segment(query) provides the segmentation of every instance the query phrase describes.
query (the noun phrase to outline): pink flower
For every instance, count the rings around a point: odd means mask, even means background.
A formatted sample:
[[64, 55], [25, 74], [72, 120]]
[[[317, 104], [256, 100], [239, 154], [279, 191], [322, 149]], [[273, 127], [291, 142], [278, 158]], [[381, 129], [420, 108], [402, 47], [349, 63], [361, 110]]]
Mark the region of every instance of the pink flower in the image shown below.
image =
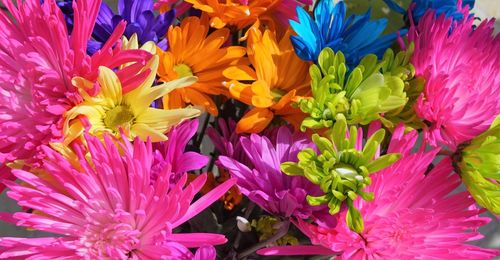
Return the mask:
[[19, 212], [12, 215], [2, 214], [3, 220], [17, 221], [16, 225], [53, 233], [61, 237], [33, 238], [20, 238], [6, 237], [0, 238], [0, 258], [18, 257], [34, 259], [51, 259], [59, 257], [97, 259], [188, 259], [195, 258], [187, 248], [198, 247], [205, 247], [203, 251], [197, 253], [198, 259], [214, 259], [215, 251], [204, 246], [218, 245], [226, 242], [224, 235], [203, 233], [175, 234], [173, 230], [206, 208], [224, 194], [236, 181], [231, 179], [215, 188], [193, 203], [193, 199], [206, 181], [206, 175], [201, 175], [186, 186], [186, 174], [174, 185], [170, 185], [171, 171], [167, 166], [154, 182], [150, 181], [152, 166], [154, 162], [154, 153], [151, 142], [144, 143], [137, 138], [132, 145], [126, 138], [116, 146], [110, 136], [106, 135], [103, 144], [98, 138], [86, 135], [88, 149], [91, 159], [85, 157], [86, 152], [74, 145], [81, 165], [74, 166], [61, 155], [47, 147], [43, 148], [48, 157], [44, 160], [43, 169], [47, 174], [48, 178], [43, 179], [32, 173], [21, 170], [13, 170], [14, 175], [29, 186], [6, 181], [9, 190], [7, 194], [21, 206], [33, 209], [33, 213]]
[[414, 131], [408, 136], [403, 135], [404, 128], [400, 125], [396, 130], [388, 152], [401, 152], [404, 156], [393, 165], [372, 175], [372, 183], [365, 191], [375, 193], [375, 199], [370, 203], [359, 198], [355, 203], [363, 217], [366, 229], [360, 234], [350, 231], [345, 222], [346, 213], [342, 214], [337, 226], [331, 229], [318, 226], [299, 220], [296, 225], [311, 239], [313, 246], [301, 248], [299, 252], [293, 247], [275, 247], [259, 250], [261, 254], [310, 254], [340, 255], [340, 259], [414, 259], [416, 255], [423, 259], [490, 259], [499, 254], [499, 250], [485, 249], [465, 243], [482, 238], [478, 228], [488, 223], [490, 219], [478, 216], [482, 211], [476, 208], [473, 198], [466, 192], [453, 193], [460, 184], [460, 177], [454, 172], [449, 157], [443, 160], [428, 173], [428, 169], [439, 150], [427, 152], [420, 151], [414, 154], [409, 154], [416, 141], [417, 136]]
[[191, 151], [186, 152], [184, 151], [188, 143], [198, 129], [198, 120], [196, 119], [190, 121], [188, 120], [173, 128], [167, 133], [168, 140], [164, 142], [159, 142], [152, 144], [155, 148], [155, 160], [152, 176], [154, 180], [165, 167], [171, 167], [172, 175], [171, 183], [176, 183], [186, 172], [201, 169], [208, 163], [209, 159], [207, 156]]
[[417, 26], [412, 26], [408, 34], [409, 40], [415, 43], [415, 51], [412, 58], [412, 63], [416, 69], [416, 74], [423, 77], [426, 81], [424, 90], [417, 102], [415, 108], [417, 114], [428, 126], [425, 130], [426, 139], [433, 145], [443, 144], [455, 149], [458, 145], [471, 139], [488, 129], [492, 121], [500, 112], [500, 39], [499, 35], [493, 36], [494, 20], [484, 20], [477, 28], [473, 27], [473, 17], [469, 17], [468, 9], [466, 7], [463, 11], [466, 18], [461, 21], [454, 21], [441, 16], [436, 18], [433, 12], [428, 12], [421, 20]]
[[[0, 43], [2, 47], [0, 51], [0, 165], [17, 160], [23, 160], [28, 163], [39, 161], [41, 157], [41, 145], [60, 140], [62, 136], [62, 124], [65, 111], [82, 101], [78, 91], [71, 81], [74, 76], [80, 76], [90, 79], [96, 78], [99, 66], [114, 68], [129, 62], [138, 62], [117, 72], [124, 85], [124, 93], [147, 75], [142, 66], [152, 55], [142, 50], [122, 51], [120, 45], [115, 45], [123, 33], [125, 24], [121, 23], [103, 48], [91, 57], [86, 54], [87, 43], [91, 34], [101, 1], [96, 0], [74, 1], [75, 19], [74, 27], [71, 37], [69, 37], [63, 15], [54, 0], [46, 0], [43, 5], [37, 0], [17, 1], [17, 8], [11, 0], [1, 0], [8, 11], [0, 11]], [[87, 89], [90, 95], [94, 93], [96, 89]]]

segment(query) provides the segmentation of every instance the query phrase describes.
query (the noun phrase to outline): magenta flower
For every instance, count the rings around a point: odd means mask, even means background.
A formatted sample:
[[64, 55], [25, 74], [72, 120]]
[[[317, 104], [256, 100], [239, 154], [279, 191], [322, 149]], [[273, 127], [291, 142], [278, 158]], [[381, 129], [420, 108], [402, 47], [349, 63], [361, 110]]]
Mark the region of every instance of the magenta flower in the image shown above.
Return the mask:
[[443, 159], [431, 172], [426, 171], [438, 152], [437, 148], [429, 152], [420, 151], [414, 154], [409, 154], [417, 139], [416, 131], [407, 136], [403, 135], [404, 128], [401, 124], [396, 130], [388, 152], [400, 152], [404, 156], [393, 165], [372, 175], [372, 183], [365, 191], [375, 193], [374, 201], [369, 202], [359, 199], [355, 201], [356, 207], [360, 209], [365, 225], [364, 231], [360, 234], [351, 231], [345, 223], [346, 214], [342, 214], [337, 226], [331, 229], [317, 226], [298, 219], [297, 225], [311, 240], [313, 246], [289, 247], [273, 247], [260, 250], [259, 254], [312, 254], [339, 255], [341, 259], [413, 259], [416, 255], [423, 259], [490, 259], [499, 254], [499, 250], [485, 249], [465, 243], [482, 238], [478, 228], [488, 223], [490, 219], [478, 216], [482, 211], [475, 207], [474, 199], [466, 192], [453, 193], [460, 184], [460, 177], [454, 172], [449, 158]]
[[208, 136], [209, 136], [217, 151], [221, 156], [226, 156], [236, 160], [245, 165], [251, 168], [252, 164], [248, 157], [245, 153], [241, 143], [240, 142], [240, 137], [248, 135], [244, 134], [238, 134], [236, 131], [236, 123], [234, 120], [230, 119], [226, 121], [222, 118], [218, 118], [218, 127], [220, 131], [219, 133], [215, 128], [211, 127], [206, 130]]
[[226, 156], [219, 156], [220, 165], [228, 170], [235, 179], [236, 177], [238, 186], [243, 194], [271, 214], [283, 217], [294, 217], [305, 219], [315, 216], [322, 216], [328, 214], [327, 207], [310, 206], [306, 200], [306, 195], [319, 195], [321, 192], [318, 187], [302, 176], [289, 176], [283, 173], [280, 168], [280, 164], [289, 161], [297, 162], [297, 153], [306, 148], [314, 148], [314, 144], [309, 140], [305, 134], [299, 133], [292, 133], [288, 127], [282, 126], [275, 133], [274, 142], [272, 142], [265, 136], [260, 136], [254, 133], [248, 137], [244, 136], [240, 138], [240, 142], [245, 153], [251, 163], [250, 165], [241, 163], [237, 158], [233, 158]]
[[158, 142], [153, 144], [155, 152], [155, 161], [153, 168], [152, 178], [155, 179], [162, 172], [165, 167], [171, 167], [172, 175], [171, 183], [176, 183], [186, 172], [201, 169], [208, 163], [209, 159], [207, 156], [191, 151], [185, 152], [186, 146], [198, 129], [198, 120], [196, 119], [190, 121], [186, 121], [171, 129], [167, 135], [168, 136], [168, 140], [164, 142]]
[[424, 90], [417, 102], [415, 108], [417, 114], [428, 126], [425, 130], [426, 139], [433, 145], [444, 144], [454, 149], [460, 144], [473, 138], [488, 129], [495, 116], [500, 113], [500, 51], [500, 35], [493, 36], [494, 20], [484, 20], [478, 27], [473, 27], [473, 17], [470, 17], [466, 8], [463, 16], [469, 18], [458, 21], [442, 16], [436, 18], [433, 12], [428, 12], [416, 27], [411, 27], [408, 37], [415, 45], [415, 51], [412, 58], [412, 63], [416, 69], [416, 74], [423, 77], [426, 81]]
[[[50, 179], [44, 179], [32, 173], [21, 170], [13, 170], [13, 174], [30, 186], [20, 185], [14, 182], [6, 182], [10, 190], [7, 194], [21, 206], [33, 209], [33, 213], [19, 212], [9, 216], [4, 213], [0, 216], [26, 228], [54, 233], [61, 237], [33, 238], [22, 238], [6, 237], [0, 238], [0, 258], [14, 257], [36, 259], [73, 258], [104, 259], [209, 259], [215, 259], [215, 252], [210, 246], [226, 243], [224, 235], [200, 233], [175, 234], [173, 230], [206, 208], [220, 197], [236, 182], [232, 179], [218, 186], [193, 203], [193, 198], [203, 186], [207, 178], [204, 173], [186, 186], [187, 174], [183, 175], [175, 185], [170, 185], [171, 170], [166, 167], [154, 182], [150, 181], [154, 155], [151, 142], [144, 143], [137, 138], [132, 145], [126, 138], [117, 147], [109, 135], [104, 136], [104, 144], [96, 137], [86, 135], [86, 139], [91, 159], [86, 158], [81, 148], [75, 147], [80, 165], [74, 166], [61, 155], [47, 147], [43, 147], [47, 157], [44, 161], [43, 167]], [[204, 247], [195, 256], [187, 248]]]
[[[91, 35], [101, 0], [76, 1], [72, 4], [75, 11], [75, 22], [72, 34], [69, 38], [63, 15], [54, 0], [46, 1], [42, 4], [37, 0], [17, 1], [16, 5], [11, 1], [3, 1], [5, 7], [8, 11], [0, 11], [0, 42], [2, 46], [0, 52], [0, 164], [21, 160], [27, 163], [32, 163], [41, 160], [41, 145], [62, 140], [63, 115], [67, 110], [82, 101], [82, 97], [71, 81], [74, 76], [81, 76], [91, 80], [97, 76], [99, 66], [105, 66], [113, 69], [124, 63], [137, 62], [144, 64], [152, 55], [142, 50], [122, 51], [119, 44], [115, 46], [124, 31], [125, 24], [121, 23], [116, 29], [105, 46], [97, 53], [91, 57], [86, 54], [87, 42]], [[142, 73], [143, 66], [130, 66], [117, 72], [121, 81], [125, 83], [124, 91], [130, 91], [130, 86], [136, 86], [148, 73]], [[92, 94], [94, 90], [89, 85], [88, 93]]]

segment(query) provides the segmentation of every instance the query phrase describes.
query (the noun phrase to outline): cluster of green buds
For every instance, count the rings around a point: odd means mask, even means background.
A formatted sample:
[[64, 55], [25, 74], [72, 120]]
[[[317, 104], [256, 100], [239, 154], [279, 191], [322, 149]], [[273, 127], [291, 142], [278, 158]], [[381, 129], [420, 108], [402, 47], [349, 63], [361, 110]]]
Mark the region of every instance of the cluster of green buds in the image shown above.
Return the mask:
[[[404, 122], [407, 130], [418, 129], [422, 128], [423, 124], [416, 114], [413, 108], [417, 100], [424, 88], [424, 78], [415, 76], [415, 68], [410, 62], [414, 49], [414, 43], [409, 43], [407, 51], [401, 51], [396, 54], [390, 49], [387, 50], [379, 63], [383, 66], [380, 67], [380, 72], [383, 73], [385, 79], [400, 82], [400, 79], [404, 84], [403, 90], [408, 100], [405, 105], [384, 113], [383, 117], [380, 118], [381, 122], [387, 127], [392, 129], [400, 122]], [[367, 68], [373, 61], [362, 64]]]
[[374, 120], [381, 119], [384, 113], [391, 112], [394, 116], [402, 113], [405, 109], [408, 99], [405, 89], [415, 89], [409, 82], [413, 80], [414, 74], [414, 68], [409, 62], [411, 51], [403, 52], [396, 55], [389, 49], [380, 62], [375, 55], [367, 55], [354, 69], [348, 69], [344, 55], [340, 52], [335, 53], [331, 48], [324, 48], [319, 56], [318, 63], [310, 67], [312, 97], [299, 100], [299, 106], [301, 110], [309, 115], [302, 123], [301, 128], [304, 132], [305, 128], [319, 129], [332, 127], [337, 114], [343, 114], [349, 124], [368, 124]]
[[385, 135], [384, 129], [380, 129], [370, 136], [361, 150], [356, 149], [358, 140], [358, 129], [352, 125], [347, 135], [347, 121], [343, 114], [337, 114], [333, 127], [328, 133], [326, 138], [316, 134], [311, 137], [319, 150], [319, 155], [312, 149], [305, 149], [298, 153], [299, 163], [286, 162], [281, 165], [282, 171], [287, 174], [303, 176], [320, 187], [324, 194], [320, 196], [307, 195], [307, 200], [310, 205], [316, 205], [327, 204], [331, 215], [337, 214], [340, 210], [343, 202], [348, 208], [346, 221], [350, 229], [359, 233], [363, 231], [364, 226], [360, 211], [354, 207], [354, 202], [358, 196], [368, 201], [374, 199], [374, 194], [362, 191], [372, 182], [369, 175], [390, 165], [399, 159], [400, 154], [386, 154], [375, 159], [379, 146]]
[[488, 130], [471, 140], [469, 144], [462, 148], [459, 148], [458, 157], [453, 161], [458, 161], [455, 166], [461, 177], [463, 182], [478, 204], [490, 210], [493, 214], [500, 215], [500, 125], [500, 116], [497, 117]]

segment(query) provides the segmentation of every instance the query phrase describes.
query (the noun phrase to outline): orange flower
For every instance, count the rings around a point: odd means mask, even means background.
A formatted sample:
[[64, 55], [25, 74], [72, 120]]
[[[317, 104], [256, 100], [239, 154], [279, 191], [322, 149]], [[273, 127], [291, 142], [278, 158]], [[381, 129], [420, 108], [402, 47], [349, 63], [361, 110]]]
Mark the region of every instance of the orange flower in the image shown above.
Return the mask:
[[217, 28], [221, 28], [227, 25], [235, 26], [238, 29], [242, 29], [253, 24], [259, 20], [267, 21], [269, 26], [273, 28], [277, 27], [279, 25], [287, 27], [289, 19], [293, 19], [297, 16], [295, 10], [297, 6], [308, 5], [312, 4], [312, 0], [239, 0], [235, 1], [201, 0], [185, 0], [185, 2], [193, 4], [193, 7], [202, 11], [209, 15], [211, 17], [210, 26]]
[[306, 96], [310, 90], [309, 63], [301, 60], [296, 55], [290, 40], [290, 31], [286, 32], [282, 39], [278, 42], [274, 33], [266, 29], [263, 34], [256, 25], [249, 30], [247, 49], [248, 57], [254, 69], [245, 65], [232, 66], [224, 71], [224, 75], [232, 81], [225, 84], [234, 98], [253, 107], [238, 123], [236, 128], [237, 132], [257, 133], [265, 129], [276, 115], [280, 116], [295, 126], [299, 126], [304, 116], [300, 109], [289, 106], [297, 96]]
[[227, 89], [221, 83], [227, 79], [223, 76], [222, 71], [232, 65], [237, 64], [241, 57], [245, 56], [245, 48], [236, 46], [223, 47], [229, 37], [230, 33], [227, 28], [216, 30], [209, 35], [208, 17], [201, 18], [195, 17], [189, 17], [184, 19], [180, 26], [170, 27], [167, 34], [169, 46], [169, 50], [165, 52], [158, 48], [157, 51], [160, 58], [160, 63], [158, 71], [158, 75], [161, 81], [168, 81], [187, 76], [194, 76], [198, 77], [198, 81], [191, 86], [174, 90], [162, 99], [164, 107], [169, 109], [185, 107], [186, 103], [204, 107], [211, 115], [218, 115], [217, 107], [212, 99], [210, 95], [228, 95]]

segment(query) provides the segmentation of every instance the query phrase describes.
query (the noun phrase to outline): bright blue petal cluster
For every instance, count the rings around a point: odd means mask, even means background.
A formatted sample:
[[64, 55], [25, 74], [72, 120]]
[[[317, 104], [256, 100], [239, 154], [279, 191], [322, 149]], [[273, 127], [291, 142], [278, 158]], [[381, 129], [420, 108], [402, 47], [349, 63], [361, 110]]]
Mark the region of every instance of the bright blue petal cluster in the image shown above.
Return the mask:
[[95, 40], [89, 42], [89, 52], [92, 53], [100, 49], [103, 43], [106, 42], [119, 22], [125, 20], [127, 23], [124, 35], [129, 38], [135, 33], [137, 33], [139, 44], [143, 44], [148, 41], [153, 41], [161, 48], [165, 50], [169, 47], [165, 38], [167, 30], [172, 23], [176, 12], [172, 10], [166, 13], [155, 16], [153, 9], [153, 0], [118, 0], [118, 14], [114, 14], [111, 8], [104, 3], [102, 3], [92, 36]]
[[[435, 12], [437, 16], [444, 14], [447, 18], [451, 17], [455, 20], [463, 20], [463, 13], [458, 11], [458, 0], [413, 0], [410, 6], [413, 6], [412, 15], [415, 24], [419, 24], [418, 23], [425, 13], [426, 11], [431, 10]], [[407, 10], [398, 5], [394, 0], [383, 0], [390, 8], [399, 13], [404, 14], [406, 19]], [[464, 7], [468, 5], [470, 9], [474, 7], [475, 0], [463, 0], [461, 6]]]
[[[319, 0], [314, 12], [314, 19], [301, 7], [297, 7], [298, 22], [290, 20], [291, 26], [298, 36], [291, 36], [291, 40], [297, 54], [301, 59], [309, 61], [317, 61], [319, 54], [324, 48], [328, 47], [332, 49], [336, 52], [341, 51], [345, 56], [349, 66], [356, 66], [362, 58], [368, 54], [374, 54], [381, 57], [386, 49], [392, 44], [397, 37], [397, 33], [393, 33], [380, 37], [387, 25], [387, 19], [370, 20], [371, 10], [362, 15], [352, 15], [346, 18], [346, 7], [344, 2], [340, 2], [336, 4], [331, 0]], [[404, 35], [407, 30], [403, 30], [399, 32]]]

